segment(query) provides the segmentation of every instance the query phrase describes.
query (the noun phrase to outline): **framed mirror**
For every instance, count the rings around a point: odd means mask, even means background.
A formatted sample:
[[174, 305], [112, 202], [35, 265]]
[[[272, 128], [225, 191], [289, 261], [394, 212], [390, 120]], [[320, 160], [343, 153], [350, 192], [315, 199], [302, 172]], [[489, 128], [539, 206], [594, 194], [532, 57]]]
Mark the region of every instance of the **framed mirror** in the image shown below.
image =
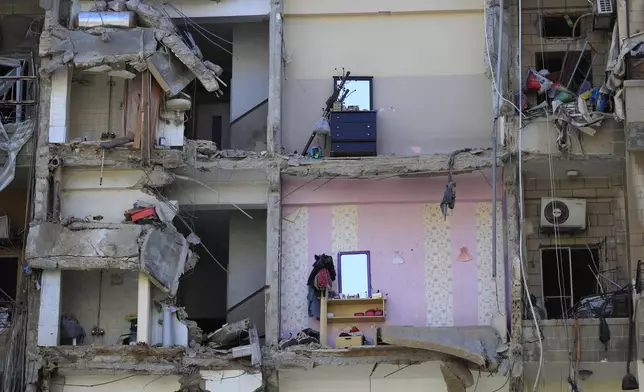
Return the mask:
[[[347, 79], [339, 96], [341, 97], [346, 96], [342, 102], [342, 111], [373, 111], [373, 77], [356, 77], [352, 76]], [[340, 86], [342, 81], [341, 77], [334, 77], [334, 87]]]
[[370, 273], [370, 253], [367, 251], [360, 251], [356, 252], [338, 252], [338, 281], [340, 294], [347, 296], [355, 296], [359, 295], [361, 299], [371, 295]]

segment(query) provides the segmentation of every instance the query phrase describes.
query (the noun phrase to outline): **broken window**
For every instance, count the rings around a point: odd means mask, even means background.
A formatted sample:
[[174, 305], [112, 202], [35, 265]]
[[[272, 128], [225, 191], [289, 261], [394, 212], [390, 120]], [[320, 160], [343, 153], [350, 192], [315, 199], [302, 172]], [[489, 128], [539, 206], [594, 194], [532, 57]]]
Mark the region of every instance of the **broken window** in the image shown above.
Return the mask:
[[[581, 22], [574, 26], [579, 16], [577, 15], [550, 15], [541, 17], [541, 37], [546, 38], [577, 38], [581, 36]], [[573, 27], [575, 28], [574, 35], [573, 34]]]
[[[564, 86], [569, 85], [570, 91], [578, 91], [584, 83], [587, 83], [589, 88], [592, 87], [592, 55], [590, 51], [548, 51], [536, 53], [536, 64], [537, 70], [546, 69], [549, 71], [547, 78], [554, 82], [558, 82]], [[545, 100], [545, 95], [539, 96], [539, 103]]]
[[599, 264], [599, 253], [598, 248], [594, 247], [573, 248], [567, 247], [541, 249], [542, 285], [545, 309], [549, 319], [556, 319], [563, 318], [567, 313], [570, 318], [572, 308], [584, 298], [597, 294], [599, 290], [598, 283], [594, 273], [597, 269]]

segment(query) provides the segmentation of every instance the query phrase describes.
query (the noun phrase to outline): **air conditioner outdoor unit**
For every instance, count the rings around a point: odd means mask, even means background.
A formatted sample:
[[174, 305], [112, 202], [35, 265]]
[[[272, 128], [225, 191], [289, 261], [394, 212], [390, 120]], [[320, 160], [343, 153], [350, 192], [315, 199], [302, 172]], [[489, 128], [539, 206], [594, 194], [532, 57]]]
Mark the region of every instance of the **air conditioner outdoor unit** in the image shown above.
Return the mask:
[[612, 31], [615, 22], [616, 16], [615, 8], [615, 4], [614, 0], [595, 0], [595, 6], [593, 20], [593, 29], [596, 30], [608, 31]]
[[582, 199], [565, 199], [559, 198], [545, 197], [541, 199], [541, 211], [540, 228], [542, 232], [562, 232], [566, 233], [577, 232], [581, 232], [586, 230], [586, 200]]
[[10, 237], [10, 222], [8, 214], [3, 216], [0, 216], [0, 239], [9, 239]]

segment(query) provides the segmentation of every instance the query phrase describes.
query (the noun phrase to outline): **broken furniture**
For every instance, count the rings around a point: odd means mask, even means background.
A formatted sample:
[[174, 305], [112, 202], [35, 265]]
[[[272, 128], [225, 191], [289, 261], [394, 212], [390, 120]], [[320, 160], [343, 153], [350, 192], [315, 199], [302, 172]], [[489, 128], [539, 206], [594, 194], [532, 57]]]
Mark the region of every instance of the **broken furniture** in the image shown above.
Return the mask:
[[[331, 156], [337, 157], [344, 156], [377, 156], [377, 111], [373, 111], [373, 77], [348, 77], [344, 85], [342, 94], [331, 115], [330, 123], [331, 133]], [[334, 87], [341, 83], [340, 78], [334, 77]]]

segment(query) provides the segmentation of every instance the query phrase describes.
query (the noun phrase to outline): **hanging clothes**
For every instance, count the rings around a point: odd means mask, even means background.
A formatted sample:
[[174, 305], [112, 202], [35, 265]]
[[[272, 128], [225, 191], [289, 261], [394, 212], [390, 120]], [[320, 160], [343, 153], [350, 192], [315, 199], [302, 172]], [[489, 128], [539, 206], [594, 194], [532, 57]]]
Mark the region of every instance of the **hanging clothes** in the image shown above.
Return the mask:
[[321, 307], [320, 300], [320, 293], [331, 288], [336, 278], [336, 273], [332, 257], [323, 253], [322, 255], [315, 255], [315, 261], [311, 272], [307, 281], [308, 290], [307, 297], [309, 317], [314, 317], [319, 320]]

